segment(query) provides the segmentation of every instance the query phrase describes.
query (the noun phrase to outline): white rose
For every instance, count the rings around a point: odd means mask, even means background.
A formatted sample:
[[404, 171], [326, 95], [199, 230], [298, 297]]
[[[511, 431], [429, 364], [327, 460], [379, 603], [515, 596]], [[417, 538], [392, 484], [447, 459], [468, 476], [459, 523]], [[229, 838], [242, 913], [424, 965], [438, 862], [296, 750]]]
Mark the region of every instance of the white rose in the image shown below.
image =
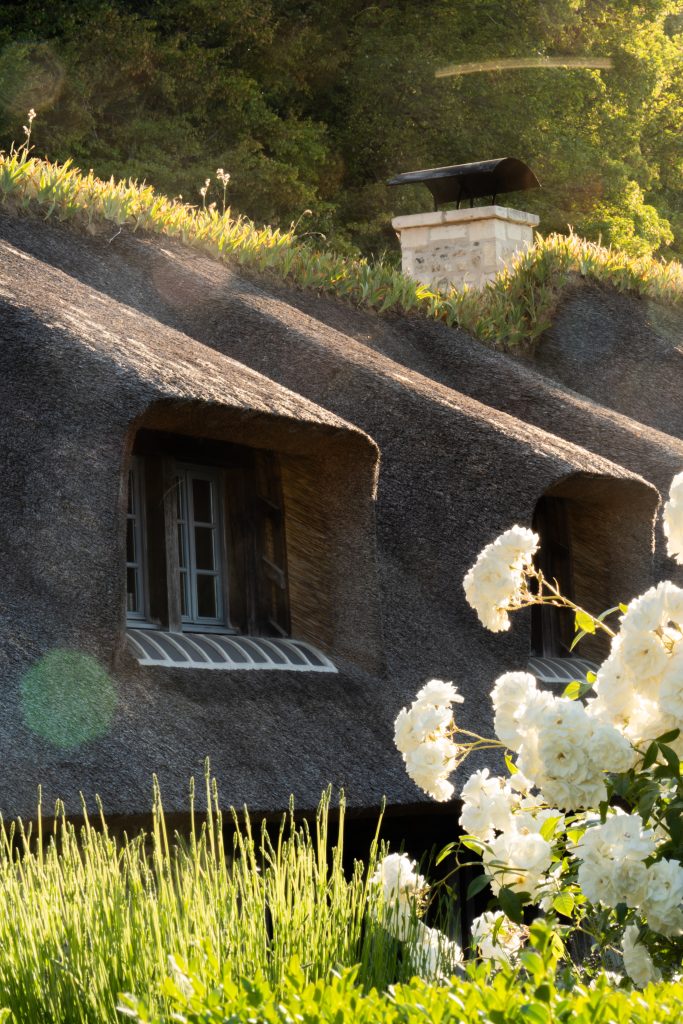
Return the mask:
[[525, 672], [510, 672], [504, 674], [497, 679], [491, 694], [494, 711], [494, 729], [499, 739], [511, 749], [517, 751], [521, 742], [521, 736], [519, 730], [519, 717], [525, 708], [538, 694], [537, 684], [534, 676]]
[[409, 858], [407, 854], [394, 853], [386, 856], [380, 861], [374, 873], [369, 880], [371, 884], [382, 886], [385, 901], [414, 899], [427, 889], [425, 878], [417, 870], [417, 862]]
[[414, 703], [409, 710], [402, 708], [396, 719], [394, 727], [394, 742], [399, 751], [405, 755], [414, 751], [429, 738], [443, 733], [451, 724], [451, 713], [448, 707]]
[[639, 907], [645, 898], [648, 888], [648, 870], [643, 861], [628, 858], [614, 863], [612, 874], [612, 883], [614, 891], [615, 902], [611, 905], [615, 906], [619, 903], [624, 903], [631, 908]]
[[464, 698], [457, 692], [457, 688], [453, 683], [435, 679], [431, 679], [417, 692], [417, 702], [431, 704], [442, 708], [449, 706], [453, 703], [464, 703]]
[[452, 975], [456, 969], [463, 961], [462, 951], [456, 942], [450, 939], [442, 932], [435, 928], [431, 928], [418, 920], [413, 933], [410, 937], [410, 944], [407, 950], [412, 970], [421, 977], [433, 981], [445, 979]]
[[664, 625], [669, 616], [669, 604], [677, 589], [674, 584], [666, 581], [652, 587], [630, 602], [626, 611], [621, 618], [621, 627], [620, 632], [623, 637], [627, 635], [640, 635], [655, 631]]
[[623, 959], [626, 972], [638, 987], [643, 988], [649, 983], [661, 980], [661, 973], [655, 968], [651, 958], [643, 944], [638, 942], [639, 930], [637, 925], [630, 925], [625, 929], [622, 944]]
[[608, 859], [595, 858], [581, 862], [578, 872], [578, 883], [583, 893], [591, 903], [596, 904], [602, 903], [611, 907], [615, 907], [619, 901], [614, 888], [611, 868], [613, 863]]
[[655, 693], [661, 677], [667, 666], [669, 657], [660, 638], [653, 633], [637, 633], [626, 635], [619, 653], [623, 661], [628, 664], [629, 671], [635, 679], [637, 688], [646, 694]]
[[485, 912], [472, 922], [471, 931], [472, 940], [482, 958], [489, 959], [501, 964], [511, 964], [525, 943], [528, 933], [525, 927], [516, 925], [501, 911]]
[[673, 716], [683, 728], [683, 644], [678, 644], [666, 668], [661, 681], [659, 695], [659, 702], [664, 712]]
[[492, 890], [496, 895], [502, 886], [506, 886], [517, 892], [526, 892], [533, 895], [543, 875], [551, 864], [552, 854], [551, 845], [538, 834], [521, 834], [510, 831], [497, 836], [483, 854], [484, 869], [491, 879]]
[[516, 526], [508, 530], [483, 550], [464, 578], [463, 585], [468, 603], [474, 608], [483, 624], [494, 632], [503, 631], [509, 628], [508, 610], [518, 602], [524, 579], [524, 570], [530, 566], [539, 543], [538, 535], [529, 530]]
[[683, 868], [678, 861], [663, 859], [651, 865], [647, 872], [647, 890], [641, 908], [647, 919], [648, 924], [653, 930], [665, 935], [683, 935]]
[[579, 780], [572, 778], [554, 778], [539, 776], [538, 785], [546, 802], [555, 805], [564, 810], [575, 810], [596, 807], [607, 798], [606, 783], [601, 773], [593, 776]]
[[667, 538], [667, 547], [669, 555], [683, 565], [683, 472], [675, 476], [671, 485], [669, 499], [664, 506], [663, 515], [664, 532]]
[[427, 741], [404, 755], [407, 772], [416, 784], [435, 799], [442, 801], [449, 798], [453, 791], [443, 784], [454, 765], [458, 747], [447, 738], [438, 738], [431, 741]]
[[462, 788], [461, 795], [463, 807], [459, 821], [465, 832], [476, 836], [486, 843], [494, 836], [494, 830], [503, 830], [510, 827], [511, 816], [518, 799], [505, 779], [498, 777], [489, 777], [489, 769], [484, 769], [473, 773]]
[[609, 772], [620, 773], [630, 770], [636, 762], [638, 755], [626, 738], [615, 728], [607, 724], [601, 724], [595, 729], [591, 738], [590, 757], [595, 765]]

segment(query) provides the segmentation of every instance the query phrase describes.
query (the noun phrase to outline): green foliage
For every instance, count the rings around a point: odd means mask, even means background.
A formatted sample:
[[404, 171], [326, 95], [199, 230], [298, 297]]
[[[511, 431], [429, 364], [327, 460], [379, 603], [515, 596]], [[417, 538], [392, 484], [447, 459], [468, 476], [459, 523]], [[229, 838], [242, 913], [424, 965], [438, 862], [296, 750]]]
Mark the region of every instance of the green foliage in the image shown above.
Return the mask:
[[[10, 146], [30, 106], [40, 113], [37, 147], [62, 162], [70, 157], [101, 176], [145, 179], [167, 194], [196, 198], [199, 185], [220, 165], [231, 173], [233, 207], [257, 221], [285, 227], [307, 207], [313, 211], [311, 230], [325, 232], [336, 248], [376, 255], [395, 245], [390, 216], [430, 206], [426, 189], [389, 189], [384, 181], [398, 171], [507, 155], [523, 158], [537, 171], [544, 190], [509, 199], [540, 214], [543, 233], [568, 231], [639, 255], [683, 252], [683, 200], [680, 126], [683, 121], [683, 37], [678, 0], [556, 0], [544, 4], [505, 0], [432, 0], [367, 3], [362, 0], [190, 0], [181, 4], [170, 0], [13, 0], [0, 6], [0, 145]], [[502, 70], [437, 79], [434, 72], [445, 66], [482, 59], [545, 56], [612, 56], [613, 70]]]
[[84, 807], [85, 826], [77, 830], [58, 810], [51, 836], [43, 836], [39, 810], [37, 835], [19, 824], [0, 824], [0, 1007], [11, 1009], [13, 1024], [112, 1024], [121, 1019], [116, 1009], [121, 991], [143, 994], [152, 1012], [169, 1013], [173, 1001], [163, 987], [171, 953], [195, 965], [197, 984], [212, 984], [220, 963], [236, 977], [258, 977], [275, 992], [283, 986], [293, 956], [300, 961], [302, 985], [328, 976], [331, 969], [359, 965], [358, 983], [383, 986], [406, 975], [398, 946], [376, 923], [376, 892], [367, 882], [376, 862], [376, 843], [371, 846], [367, 868], [357, 862], [348, 878], [342, 869], [344, 810], [342, 801], [337, 824], [331, 819], [329, 792], [323, 797], [312, 832], [288, 814], [273, 838], [264, 829], [254, 837], [248, 818], [236, 828], [233, 844], [226, 848], [216, 789], [207, 781], [208, 814], [201, 824], [195, 817], [192, 788], [190, 837], [170, 842], [157, 788], [155, 792], [152, 832], [118, 840], [110, 834], [100, 809], [100, 823], [91, 825]]
[[604, 974], [590, 987], [578, 986], [569, 991], [558, 985], [554, 967], [556, 959], [541, 928], [524, 957], [524, 967], [518, 970], [505, 969], [494, 975], [486, 967], [471, 965], [465, 977], [434, 985], [416, 977], [383, 993], [375, 988], [364, 992], [358, 981], [356, 969], [346, 969], [314, 982], [308, 980], [296, 959], [290, 963], [281, 988], [275, 989], [260, 975], [235, 979], [229, 970], [208, 985], [194, 973], [194, 967], [180, 962], [164, 986], [173, 1010], [155, 1016], [144, 1000], [129, 996], [122, 997], [121, 1010], [140, 1024], [170, 1024], [173, 1020], [192, 1024], [224, 1024], [251, 1021], [260, 1024], [373, 1024], [456, 1024], [479, 1024], [482, 1020], [496, 1024], [596, 1024], [601, 1021], [616, 1024], [677, 1024], [683, 1012], [683, 983], [657, 984], [637, 993], [614, 989]]
[[30, 157], [28, 143], [0, 156], [0, 203], [17, 212], [33, 211], [71, 223], [92, 232], [107, 230], [109, 224], [134, 231], [144, 230], [174, 237], [219, 259], [229, 259], [245, 267], [272, 274], [302, 288], [311, 288], [378, 311], [423, 315], [466, 330], [484, 342], [508, 349], [531, 346], [548, 327], [559, 296], [577, 275], [604, 282], [622, 291], [632, 291], [674, 304], [683, 302], [683, 267], [674, 261], [666, 264], [648, 257], [631, 257], [572, 236], [537, 237], [535, 247], [519, 253], [512, 264], [483, 289], [437, 293], [403, 275], [389, 261], [347, 257], [316, 247], [315, 239], [297, 238], [294, 224], [287, 231], [270, 227], [260, 228], [245, 217], [219, 212], [215, 206], [198, 208], [156, 193], [151, 187], [132, 180], [101, 180], [92, 173], [82, 174], [68, 159], [63, 165]]

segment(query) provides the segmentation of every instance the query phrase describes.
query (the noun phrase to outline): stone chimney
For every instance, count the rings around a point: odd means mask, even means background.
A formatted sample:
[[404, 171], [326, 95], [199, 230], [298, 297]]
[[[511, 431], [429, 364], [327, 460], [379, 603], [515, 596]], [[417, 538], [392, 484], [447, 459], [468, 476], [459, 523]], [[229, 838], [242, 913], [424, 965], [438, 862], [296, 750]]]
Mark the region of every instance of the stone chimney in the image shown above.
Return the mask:
[[451, 286], [459, 288], [466, 284], [471, 287], [480, 288], [510, 262], [515, 252], [532, 244], [534, 231], [539, 222], [539, 217], [533, 214], [497, 205], [489, 205], [476, 208], [429, 212], [396, 217], [391, 223], [399, 236], [402, 255], [402, 269], [405, 274], [433, 288], [446, 289]]
[[[508, 264], [517, 251], [532, 244], [539, 218], [535, 214], [497, 205], [496, 198], [501, 193], [539, 187], [536, 177], [527, 165], [512, 157], [405, 173], [390, 180], [389, 185], [422, 183], [429, 188], [434, 198], [435, 211], [396, 217], [392, 222], [401, 242], [403, 272], [431, 288], [446, 289], [466, 285], [480, 289]], [[474, 207], [474, 199], [491, 196], [491, 205]], [[461, 209], [460, 203], [468, 200], [471, 208]], [[456, 204], [456, 208], [438, 209], [445, 204]]]

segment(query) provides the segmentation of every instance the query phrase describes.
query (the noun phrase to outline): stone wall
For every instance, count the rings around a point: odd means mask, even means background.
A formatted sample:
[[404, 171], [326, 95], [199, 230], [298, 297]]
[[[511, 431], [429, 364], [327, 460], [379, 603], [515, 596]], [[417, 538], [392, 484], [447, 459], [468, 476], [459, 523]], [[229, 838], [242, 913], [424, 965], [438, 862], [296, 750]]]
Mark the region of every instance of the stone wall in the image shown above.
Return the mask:
[[402, 252], [402, 268], [404, 273], [431, 287], [444, 289], [450, 286], [460, 287], [464, 284], [474, 287], [481, 287], [490, 280], [509, 262], [516, 251], [532, 244], [534, 230], [540, 220], [535, 214], [495, 205], [476, 208], [429, 212], [397, 217], [391, 223], [399, 235]]

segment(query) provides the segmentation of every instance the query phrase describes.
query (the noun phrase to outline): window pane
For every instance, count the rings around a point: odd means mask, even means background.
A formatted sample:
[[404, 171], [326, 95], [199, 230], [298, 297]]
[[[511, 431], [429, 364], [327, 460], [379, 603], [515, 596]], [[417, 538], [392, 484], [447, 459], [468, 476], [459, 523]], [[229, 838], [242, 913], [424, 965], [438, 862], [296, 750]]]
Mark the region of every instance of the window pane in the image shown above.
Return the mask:
[[211, 575], [199, 575], [196, 577], [197, 599], [197, 612], [199, 618], [217, 618], [216, 590], [216, 578]]
[[211, 481], [193, 478], [192, 483], [193, 507], [193, 517], [196, 522], [213, 523], [212, 510], [212, 488]]
[[137, 561], [136, 555], [135, 532], [135, 520], [130, 517], [127, 521], [126, 548], [126, 560], [129, 564]]
[[137, 570], [133, 568], [127, 568], [127, 612], [137, 612], [141, 610], [139, 607], [138, 586], [138, 578]]
[[134, 510], [134, 488], [133, 473], [129, 469], [128, 478], [127, 510], [128, 515], [133, 514]]
[[212, 527], [195, 527], [195, 550], [196, 568], [200, 570], [212, 570], [215, 568], [214, 557], [214, 531]]

